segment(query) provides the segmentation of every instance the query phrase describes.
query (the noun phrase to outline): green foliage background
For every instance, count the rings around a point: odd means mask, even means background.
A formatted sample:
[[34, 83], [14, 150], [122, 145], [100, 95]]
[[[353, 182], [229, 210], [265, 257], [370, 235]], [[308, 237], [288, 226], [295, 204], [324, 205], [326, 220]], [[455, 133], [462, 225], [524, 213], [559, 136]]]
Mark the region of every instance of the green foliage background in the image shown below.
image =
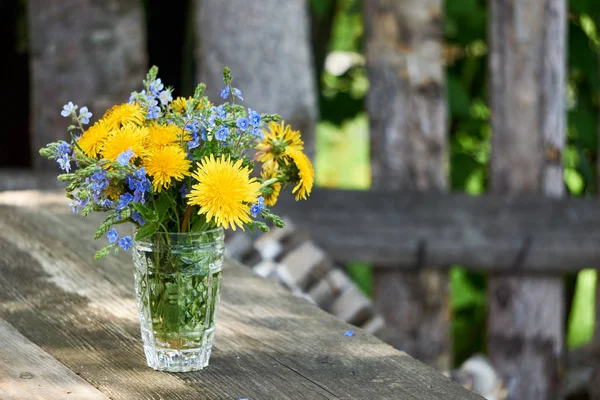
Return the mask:
[[[312, 0], [313, 24], [331, 25], [327, 52], [352, 52], [358, 60], [342, 75], [336, 76], [321, 70], [319, 84], [321, 121], [318, 127], [316, 167], [318, 184], [322, 186], [361, 189], [369, 187], [368, 119], [364, 111], [364, 97], [368, 88], [368, 81], [363, 59], [363, 26], [360, 2], [356, 0]], [[486, 0], [446, 0], [445, 5], [444, 34], [447, 69], [446, 79], [450, 121], [450, 181], [452, 190], [478, 195], [486, 191], [490, 151], [491, 128], [488, 101], [487, 67], [488, 45], [487, 30], [488, 8]], [[596, 169], [600, 82], [599, 50], [600, 0], [570, 0], [569, 5], [568, 68], [567, 99], [568, 113], [567, 144], [563, 154], [565, 184], [571, 196], [595, 196], [597, 192]], [[456, 266], [450, 271], [455, 363], [459, 363], [475, 352], [485, 351], [486, 276]], [[588, 342], [593, 334], [595, 270], [586, 270], [575, 276], [567, 276], [567, 303], [571, 310], [568, 322], [568, 346], [575, 347]], [[367, 295], [372, 295], [372, 277], [369, 265], [354, 264], [346, 267]], [[321, 61], [316, 51], [317, 68]]]

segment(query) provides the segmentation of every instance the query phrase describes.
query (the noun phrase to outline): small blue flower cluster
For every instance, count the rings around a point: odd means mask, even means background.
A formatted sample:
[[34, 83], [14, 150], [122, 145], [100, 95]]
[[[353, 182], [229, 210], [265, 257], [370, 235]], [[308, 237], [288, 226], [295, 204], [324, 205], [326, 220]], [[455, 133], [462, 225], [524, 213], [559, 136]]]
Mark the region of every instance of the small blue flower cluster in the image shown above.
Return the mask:
[[133, 246], [134, 243], [130, 235], [119, 238], [118, 232], [117, 232], [115, 228], [113, 228], [107, 232], [107, 236], [109, 243], [113, 244], [114, 243], [118, 241], [118, 246], [122, 248], [126, 251], [128, 251], [131, 246]]
[[87, 185], [91, 192], [91, 199], [93, 203], [105, 208], [112, 208], [115, 202], [103, 197], [103, 192], [109, 186], [109, 181], [106, 170], [100, 168], [88, 178], [86, 180]]
[[188, 149], [191, 150], [200, 146], [200, 139], [206, 141], [206, 129], [202, 127], [200, 122], [192, 117], [188, 115], [187, 117], [189, 121], [185, 128], [186, 130], [190, 132], [191, 136], [191, 140], [187, 141]]
[[167, 105], [173, 100], [172, 93], [172, 89], [168, 88], [165, 88], [160, 78], [158, 78], [148, 84], [148, 91], [144, 90], [140, 92], [132, 92], [128, 102], [131, 104], [137, 102], [146, 107], [147, 111], [147, 119], [156, 119], [160, 117], [161, 113], [161, 109], [159, 105], [159, 100], [162, 105]]
[[85, 207], [85, 205], [87, 205], [89, 201], [89, 199], [81, 199], [76, 192], [74, 195], [76, 202], [70, 204], [71, 208], [71, 211], [75, 213], [79, 211], [79, 208]]
[[228, 98], [230, 94], [230, 90], [231, 90], [231, 94], [235, 97], [236, 97], [243, 101], [242, 92], [237, 88], [232, 88], [228, 85], [221, 91], [220, 95], [222, 99], [226, 99]]
[[68, 143], [64, 141], [60, 141], [55, 151], [56, 160], [62, 170], [69, 172], [71, 167], [70, 166], [70, 162], [69, 153], [71, 153], [71, 147]]
[[264, 208], [265, 204], [264, 205], [264, 200], [263, 196], [259, 196], [257, 204], [253, 204], [250, 209], [250, 211], [252, 215], [252, 217], [256, 218]]
[[[82, 124], [81, 126], [89, 123], [93, 114], [84, 106], [79, 109], [79, 115], [77, 115], [77, 108], [79, 107], [71, 101], [64, 105], [61, 111], [61, 116], [66, 117], [72, 116], [74, 122]], [[60, 141], [55, 153], [56, 160], [62, 171], [70, 172], [71, 167], [70, 162], [71, 145], [63, 141]]]
[[78, 117], [76, 111], [78, 107], [70, 101], [64, 105], [60, 115], [64, 117], [74, 116], [75, 120], [81, 122], [81, 124], [89, 124], [90, 119], [93, 114], [89, 112], [88, 107], [84, 106], [79, 111], [79, 115]]
[[133, 196], [130, 192], [120, 196], [120, 200], [118, 209], [123, 209], [132, 202], [138, 202], [144, 205], [148, 194], [151, 190], [151, 183], [148, 178], [144, 167], [139, 169], [131, 176], [126, 177], [126, 182], [130, 190], [133, 191]]
[[129, 149], [121, 153], [117, 158], [117, 162], [122, 165], [124, 166], [129, 164], [129, 162], [135, 155], [135, 154], [130, 147]]
[[215, 135], [215, 139], [221, 142], [225, 142], [230, 135], [230, 129], [226, 126], [222, 126], [218, 127], [217, 123], [220, 122], [217, 120], [224, 120], [227, 118], [227, 114], [225, 110], [223, 104], [217, 107], [213, 106], [211, 110], [211, 114], [208, 120], [209, 126], [214, 130], [216, 129]]

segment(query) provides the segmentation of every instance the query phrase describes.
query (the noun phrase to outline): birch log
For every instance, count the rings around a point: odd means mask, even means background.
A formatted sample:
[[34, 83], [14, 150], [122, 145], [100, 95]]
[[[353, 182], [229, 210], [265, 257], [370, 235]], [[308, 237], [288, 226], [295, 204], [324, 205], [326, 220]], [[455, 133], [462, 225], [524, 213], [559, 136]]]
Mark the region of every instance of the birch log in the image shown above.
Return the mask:
[[[421, 190], [445, 190], [447, 186], [446, 161], [447, 112], [444, 87], [444, 72], [441, 59], [442, 19], [441, 0], [412, 0], [392, 2], [381, 0], [367, 0], [365, 4], [367, 57], [370, 85], [367, 102], [370, 117], [372, 177], [374, 188]], [[376, 303], [391, 330], [384, 339], [422, 361], [444, 369], [450, 367], [450, 345], [448, 324], [449, 310], [447, 273], [428, 270], [417, 273], [410, 273], [375, 267], [375, 295]]]
[[38, 150], [48, 142], [69, 138], [66, 129], [71, 122], [59, 115], [63, 104], [72, 101], [80, 106], [87, 106], [94, 115], [93, 119], [99, 117], [113, 104], [127, 101], [131, 91], [140, 87], [147, 68], [145, 29], [142, 2], [138, 0], [28, 0], [28, 25], [30, 42], [32, 151], [33, 166], [38, 169], [56, 168], [56, 164], [39, 156]]
[[266, 0], [244, 1], [196, 0], [197, 77], [208, 85], [207, 93], [212, 100], [219, 101], [218, 95], [223, 86], [222, 72], [224, 65], [231, 68], [234, 80], [233, 85], [242, 91], [245, 105], [264, 113], [278, 113], [296, 130], [300, 130], [305, 143], [305, 150], [311, 158], [314, 153], [314, 130], [317, 117], [316, 88], [309, 41], [310, 37], [307, 4], [305, 0]]
[[[565, 125], [564, 91], [566, 58], [566, 0], [490, 0], [490, 88], [492, 112], [492, 129], [491, 189], [494, 194], [542, 193], [554, 197], [562, 197], [564, 190], [561, 162]], [[512, 399], [553, 399], [557, 396], [564, 349], [564, 290], [561, 276], [513, 276], [506, 274], [494, 274], [489, 280], [488, 347], [491, 360], [505, 379]]]

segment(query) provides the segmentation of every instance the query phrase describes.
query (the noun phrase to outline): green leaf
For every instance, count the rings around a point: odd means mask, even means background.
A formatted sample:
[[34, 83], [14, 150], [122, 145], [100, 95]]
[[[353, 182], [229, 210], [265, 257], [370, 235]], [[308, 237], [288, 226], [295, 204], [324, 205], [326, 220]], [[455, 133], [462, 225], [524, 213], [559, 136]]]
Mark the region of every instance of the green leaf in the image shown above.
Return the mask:
[[140, 203], [136, 202], [135, 202], [133, 203], [132, 203], [135, 210], [141, 214], [142, 218], [149, 222], [152, 221], [158, 221], [158, 216], [156, 212], [148, 207]]
[[145, 225], [140, 228], [137, 232], [135, 238], [135, 240], [139, 240], [143, 239], [152, 235], [159, 229], [160, 225], [158, 221], [147, 221]]
[[158, 221], [162, 221], [169, 210], [171, 206], [171, 202], [169, 198], [169, 194], [165, 191], [163, 191], [159, 197], [159, 198], [156, 204], [156, 214], [158, 215], [157, 219]]
[[576, 133], [576, 142], [581, 148], [596, 149], [598, 144], [597, 139], [597, 122], [596, 115], [589, 109], [580, 108], [569, 113], [569, 120]]
[[447, 76], [447, 84], [449, 107], [452, 117], [468, 117], [470, 114], [470, 100], [469, 95], [464, 87], [460, 81], [451, 75]]
[[310, 3], [312, 9], [317, 16], [321, 18], [325, 17], [331, 8], [333, 4], [334, 3], [330, 0], [311, 0]]

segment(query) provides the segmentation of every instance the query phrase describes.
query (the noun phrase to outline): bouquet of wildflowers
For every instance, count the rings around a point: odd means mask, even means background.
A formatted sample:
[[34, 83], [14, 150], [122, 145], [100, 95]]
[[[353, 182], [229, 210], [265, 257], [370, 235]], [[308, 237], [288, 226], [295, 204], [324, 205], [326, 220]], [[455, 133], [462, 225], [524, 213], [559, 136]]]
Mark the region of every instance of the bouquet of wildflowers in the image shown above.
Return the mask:
[[[281, 228], [283, 221], [269, 210], [276, 203], [281, 190], [289, 184], [297, 200], [307, 198], [313, 186], [314, 172], [309, 160], [303, 153], [303, 142], [298, 131], [294, 131], [275, 114], [261, 114], [238, 103], [244, 100], [241, 91], [233, 87], [229, 68], [224, 69], [225, 88], [220, 93], [225, 102], [217, 107], [204, 95], [205, 85], [198, 85], [192, 98], [172, 98], [173, 88], [166, 88], [157, 76], [158, 68], [152, 67], [143, 82], [144, 90], [132, 93], [128, 103], [116, 105], [107, 111], [101, 119], [86, 128], [92, 116], [87, 107], [79, 108], [70, 101], [60, 114], [74, 122], [68, 129], [72, 140], [51, 143], [39, 151], [41, 155], [57, 161], [63, 172], [58, 178], [67, 183], [67, 195], [73, 201], [72, 208], [84, 216], [96, 211], [106, 213], [106, 218], [94, 234], [97, 239], [105, 235], [109, 243], [96, 254], [97, 259], [121, 248], [128, 251], [134, 241], [149, 237], [157, 232], [197, 232], [208, 231], [217, 227], [267, 230], [270, 223]], [[134, 233], [120, 237], [114, 226], [128, 222], [134, 225]], [[261, 163], [260, 172], [253, 174], [257, 162]]]

